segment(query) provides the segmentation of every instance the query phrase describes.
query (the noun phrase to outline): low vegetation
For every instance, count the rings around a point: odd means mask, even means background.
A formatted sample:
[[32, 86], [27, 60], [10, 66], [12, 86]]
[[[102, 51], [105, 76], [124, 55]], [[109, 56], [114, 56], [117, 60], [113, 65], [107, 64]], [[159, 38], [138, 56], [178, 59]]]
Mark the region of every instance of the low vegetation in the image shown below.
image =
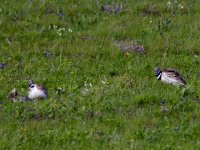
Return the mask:
[[[196, 0], [159, 1], [155, 0], [123, 0], [56, 0], [52, 1], [42, 0], [23, 0], [19, 1], [11, 0], [1, 0], [0, 11], [0, 90], [0, 149], [200, 149], [200, 143], [200, 82], [199, 78], [200, 74], [199, 66], [200, 62], [200, 44], [199, 39], [200, 23], [198, 19], [200, 15], [200, 2]], [[29, 78], [48, 88], [48, 99], [43, 101], [14, 103], [8, 99], [8, 93], [15, 87], [21, 96], [27, 96]], [[157, 80], [152, 69], [157, 66], [163, 68], [172, 67], [178, 70], [188, 84], [183, 88], [165, 84]]]

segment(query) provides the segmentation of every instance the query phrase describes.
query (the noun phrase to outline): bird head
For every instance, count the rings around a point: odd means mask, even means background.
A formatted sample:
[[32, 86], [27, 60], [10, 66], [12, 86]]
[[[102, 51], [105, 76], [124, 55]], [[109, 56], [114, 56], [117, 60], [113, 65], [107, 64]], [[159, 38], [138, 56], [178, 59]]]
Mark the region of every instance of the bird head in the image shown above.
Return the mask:
[[155, 67], [154, 70], [155, 76], [160, 76], [158, 75], [162, 72], [159, 67]]

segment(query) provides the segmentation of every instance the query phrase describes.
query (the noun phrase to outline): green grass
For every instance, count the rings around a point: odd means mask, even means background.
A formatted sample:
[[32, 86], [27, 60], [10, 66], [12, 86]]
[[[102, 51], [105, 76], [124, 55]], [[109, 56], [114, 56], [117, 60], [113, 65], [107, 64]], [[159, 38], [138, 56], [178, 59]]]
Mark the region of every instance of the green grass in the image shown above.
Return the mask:
[[[0, 70], [0, 102], [0, 149], [200, 149], [200, 143], [200, 97], [200, 73], [199, 66], [200, 62], [199, 37], [200, 24], [198, 18], [200, 17], [199, 0], [178, 0], [176, 4], [173, 0], [169, 9], [166, 0], [161, 1], [155, 0], [126, 0], [122, 1], [116, 0], [57, 0], [52, 1], [42, 0], [26, 0], [16, 1], [0, 0], [0, 63], [6, 63], [6, 67]], [[49, 99], [44, 101], [21, 103], [13, 103], [8, 100], [7, 95], [16, 86], [20, 95], [27, 95], [28, 79], [32, 79], [37, 83], [44, 85], [48, 89]], [[159, 82], [154, 75], [153, 69], [156, 65], [162, 68], [172, 67], [177, 69], [188, 83], [185, 89]], [[145, 55], [137, 53], [122, 54], [118, 46], [119, 42], [145, 46]], [[109, 14], [101, 11], [101, 6], [108, 4], [113, 5], [123, 3], [123, 11], [117, 14], [113, 13]], [[162, 107], [166, 107], [168, 112], [161, 111]], [[160, 105], [161, 100], [165, 102], [164, 106]]]

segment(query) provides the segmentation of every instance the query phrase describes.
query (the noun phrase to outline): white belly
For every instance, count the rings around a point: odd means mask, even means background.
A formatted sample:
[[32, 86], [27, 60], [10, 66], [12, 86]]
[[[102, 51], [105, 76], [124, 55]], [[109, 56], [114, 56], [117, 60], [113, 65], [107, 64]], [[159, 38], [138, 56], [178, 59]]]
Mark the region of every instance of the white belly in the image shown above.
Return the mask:
[[39, 90], [36, 88], [32, 89], [28, 92], [28, 98], [33, 100], [34, 99], [43, 99], [47, 97], [47, 96], [44, 92], [44, 91]]
[[163, 81], [163, 82], [175, 85], [179, 85], [179, 83], [176, 79], [172, 78], [169, 77], [163, 74], [161, 77], [161, 81]]

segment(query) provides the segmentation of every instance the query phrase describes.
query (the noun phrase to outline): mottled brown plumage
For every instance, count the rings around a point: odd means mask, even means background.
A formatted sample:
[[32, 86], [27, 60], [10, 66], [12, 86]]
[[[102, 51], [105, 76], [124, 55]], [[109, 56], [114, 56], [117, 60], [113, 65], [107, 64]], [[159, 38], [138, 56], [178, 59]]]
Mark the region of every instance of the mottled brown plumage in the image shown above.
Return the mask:
[[186, 85], [186, 81], [183, 78], [179, 73], [178, 71], [172, 68], [168, 68], [163, 70], [164, 71], [159, 70], [161, 69], [157, 67], [153, 70], [155, 70], [155, 74], [157, 77], [157, 79], [162, 81], [166, 83], [170, 83], [174, 85], [182, 85], [180, 86]]
[[14, 102], [23, 102], [28, 101], [28, 97], [24, 96], [19, 96], [18, 93], [17, 89], [15, 87], [8, 95], [9, 100], [10, 100]]

